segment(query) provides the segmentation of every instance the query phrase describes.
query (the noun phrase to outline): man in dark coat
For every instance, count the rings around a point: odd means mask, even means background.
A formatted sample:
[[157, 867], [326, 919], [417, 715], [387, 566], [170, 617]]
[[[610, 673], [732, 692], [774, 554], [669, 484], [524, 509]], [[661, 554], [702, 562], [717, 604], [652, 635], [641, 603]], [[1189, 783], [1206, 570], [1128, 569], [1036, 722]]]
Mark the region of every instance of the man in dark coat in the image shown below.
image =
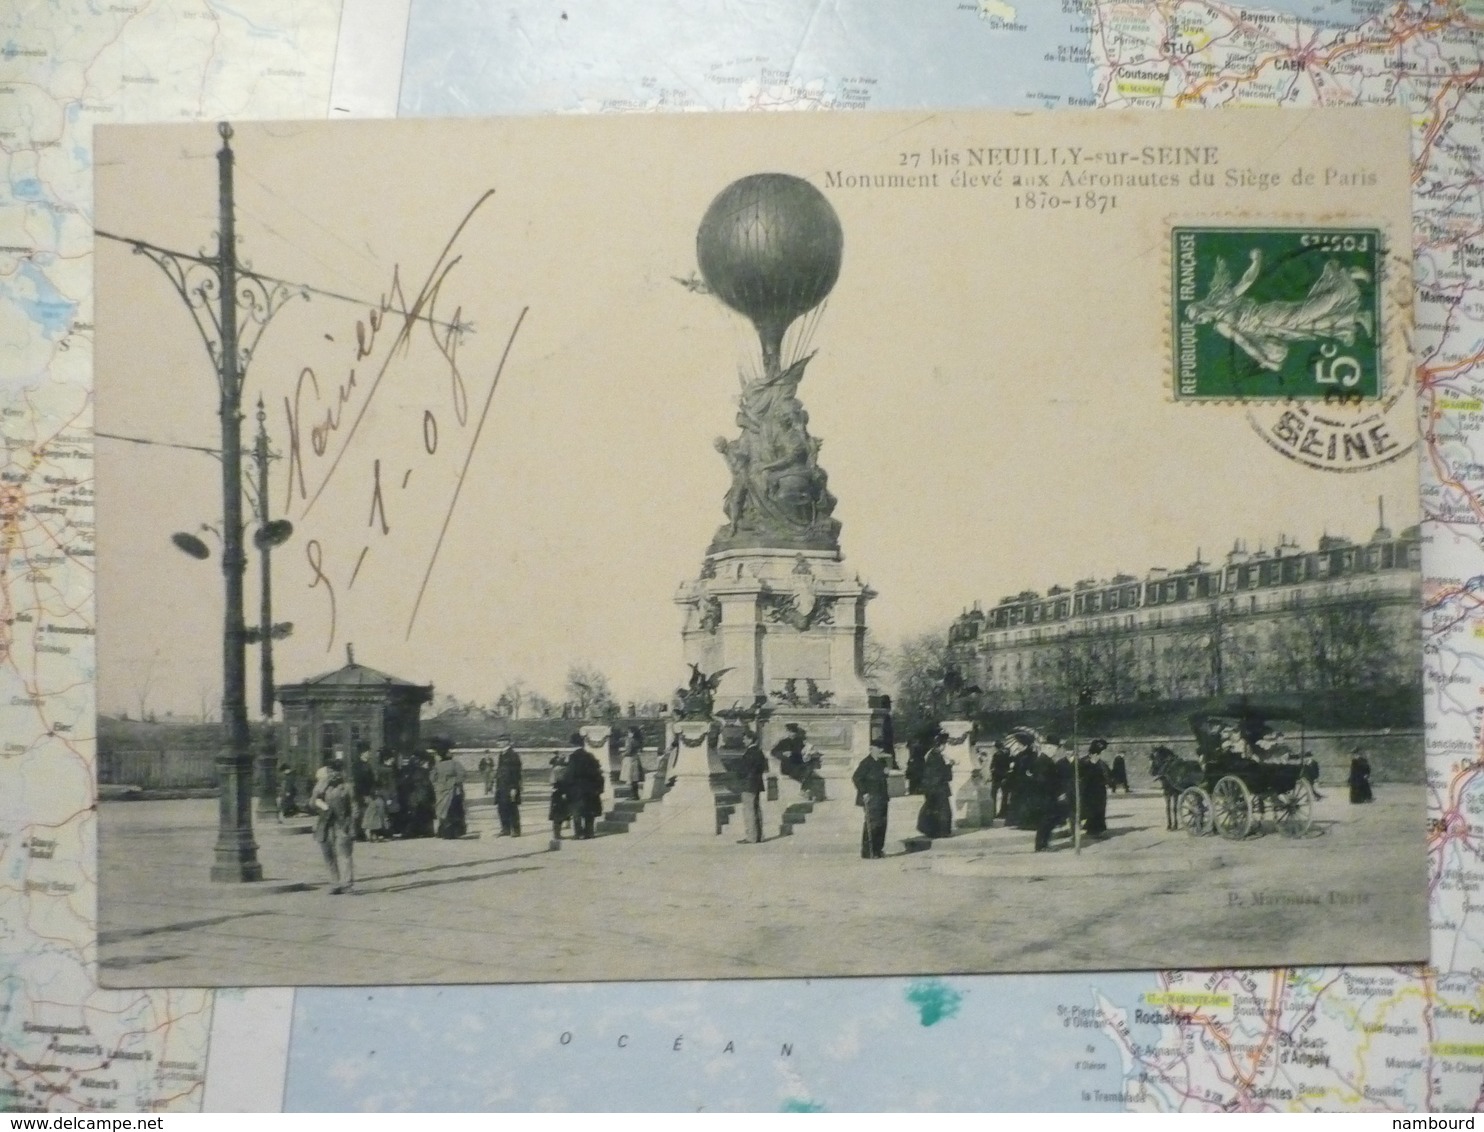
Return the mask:
[[1043, 747], [1035, 756], [1030, 814], [1033, 818], [1036, 832], [1034, 846], [1036, 851], [1048, 850], [1052, 833], [1065, 816], [1063, 777], [1058, 761]]
[[990, 820], [997, 818], [1006, 818], [1008, 811], [1008, 795], [1011, 764], [1010, 754], [1006, 743], [1003, 739], [995, 742], [994, 749], [990, 759], [990, 793], [991, 803]]
[[403, 769], [404, 773], [399, 785], [399, 793], [406, 798], [404, 810], [405, 817], [404, 838], [433, 837], [436, 820], [436, 808], [435, 795], [430, 774], [431, 757], [425, 753], [415, 753], [408, 757]]
[[352, 763], [349, 769], [351, 788], [353, 798], [355, 841], [367, 841], [365, 815], [374, 791], [375, 770], [369, 744], [359, 743]]
[[1319, 801], [1324, 796], [1317, 790], [1317, 782], [1319, 775], [1319, 768], [1316, 760], [1308, 750], [1302, 752], [1302, 759], [1300, 767], [1300, 777], [1307, 782], [1314, 799]]
[[1075, 752], [1071, 747], [1062, 747], [1062, 740], [1052, 740], [1058, 780], [1059, 824], [1064, 821], [1067, 825], [1067, 835], [1071, 836], [1073, 823], [1078, 817], [1075, 811], [1079, 808], [1079, 796], [1077, 790], [1078, 775], [1074, 757]]
[[735, 769], [740, 781], [741, 806], [744, 822], [744, 836], [738, 843], [759, 843], [762, 839], [762, 814], [761, 801], [765, 786], [765, 777], [769, 769], [769, 763], [754, 733], [749, 730], [744, 735], [745, 749]]
[[801, 725], [790, 721], [785, 726], [787, 734], [774, 745], [771, 751], [772, 757], [779, 759], [780, 774], [797, 782], [805, 798], [810, 801], [821, 801], [825, 799], [823, 779], [818, 770], [821, 760], [819, 752], [808, 740], [807, 734]]
[[570, 737], [574, 747], [568, 758], [568, 777], [567, 786], [575, 839], [593, 839], [595, 819], [602, 813], [602, 798], [606, 777], [602, 766], [597, 759], [587, 748], [580, 733], [575, 733]]
[[1351, 804], [1365, 804], [1373, 801], [1373, 793], [1371, 783], [1371, 768], [1368, 758], [1358, 746], [1353, 750], [1348, 782]]
[[522, 780], [522, 762], [508, 736], [502, 736], [501, 749], [495, 762], [494, 775], [495, 804], [501, 827], [499, 836], [521, 836], [520, 812]]
[[807, 737], [803, 728], [798, 723], [790, 722], [785, 724], [786, 734], [775, 743], [771, 751], [772, 757], [779, 760], [781, 773], [785, 776], [799, 782], [803, 781], [805, 769], [804, 754]]
[[1120, 786], [1126, 795], [1131, 791], [1128, 779], [1126, 762], [1123, 754], [1118, 754], [1113, 757], [1109, 779], [1110, 785], [1110, 792], [1116, 792]]
[[857, 803], [863, 807], [864, 819], [861, 843], [861, 855], [863, 859], [883, 859], [888, 813], [889, 793], [886, 763], [891, 754], [880, 748], [873, 748], [862, 760], [853, 773], [852, 781], [857, 792]]

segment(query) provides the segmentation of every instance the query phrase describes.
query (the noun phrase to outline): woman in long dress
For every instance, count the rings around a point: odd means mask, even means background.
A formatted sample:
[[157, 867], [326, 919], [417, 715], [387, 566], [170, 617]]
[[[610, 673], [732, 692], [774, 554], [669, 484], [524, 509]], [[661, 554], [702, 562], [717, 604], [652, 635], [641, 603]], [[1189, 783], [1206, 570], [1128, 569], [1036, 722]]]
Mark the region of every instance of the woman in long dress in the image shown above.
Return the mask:
[[1369, 760], [1358, 747], [1353, 753], [1349, 775], [1350, 802], [1354, 805], [1373, 802], [1373, 794], [1370, 780], [1371, 770]]
[[549, 760], [551, 789], [549, 811], [549, 819], [552, 825], [552, 837], [558, 841], [561, 837], [562, 828], [571, 817], [569, 788], [570, 784], [570, 771], [567, 751], [559, 751]]
[[445, 749], [438, 752], [438, 760], [432, 771], [432, 783], [434, 794], [438, 837], [446, 839], [461, 838], [467, 831], [464, 804], [464, 784], [466, 775], [462, 765], [452, 758], [450, 751]]
[[949, 737], [940, 731], [935, 737], [933, 745], [924, 759], [921, 784], [924, 801], [918, 816], [917, 827], [922, 835], [931, 838], [947, 837], [951, 835], [953, 818], [951, 793], [952, 769], [944, 754], [944, 745]]
[[640, 788], [644, 779], [644, 773], [640, 759], [642, 747], [642, 737], [638, 727], [631, 727], [625, 741], [620, 764], [620, 782], [629, 788], [630, 797], [637, 800], [640, 796]]
[[390, 763], [392, 756], [390, 751], [383, 750], [379, 760], [372, 768], [371, 792], [368, 798], [363, 823], [367, 838], [373, 841], [389, 840], [391, 834], [390, 808], [395, 805], [395, 785]]
[[429, 772], [430, 756], [423, 754], [414, 754], [408, 761], [405, 771], [405, 790], [406, 802], [404, 836], [408, 838], [433, 836], [436, 815], [435, 794]]

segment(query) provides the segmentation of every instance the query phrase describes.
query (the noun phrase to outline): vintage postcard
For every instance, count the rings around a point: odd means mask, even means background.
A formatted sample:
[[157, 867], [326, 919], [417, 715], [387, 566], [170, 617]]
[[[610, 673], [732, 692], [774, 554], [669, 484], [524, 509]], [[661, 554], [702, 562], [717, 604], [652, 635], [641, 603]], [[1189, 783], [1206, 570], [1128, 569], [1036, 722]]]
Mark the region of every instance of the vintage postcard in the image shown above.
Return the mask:
[[690, 115], [99, 128], [96, 190], [100, 980], [105, 986], [525, 982], [1387, 963], [1427, 959], [1417, 427], [1412, 386], [1408, 121], [1400, 110], [1224, 113]]

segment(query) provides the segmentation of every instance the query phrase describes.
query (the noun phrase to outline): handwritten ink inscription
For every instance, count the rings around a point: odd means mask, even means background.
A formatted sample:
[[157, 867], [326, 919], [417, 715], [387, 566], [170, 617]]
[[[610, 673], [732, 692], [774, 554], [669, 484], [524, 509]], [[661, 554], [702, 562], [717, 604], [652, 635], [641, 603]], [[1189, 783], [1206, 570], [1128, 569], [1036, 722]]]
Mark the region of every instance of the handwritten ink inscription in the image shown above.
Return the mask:
[[[431, 546], [396, 547], [398, 558], [414, 552], [426, 562], [406, 619], [405, 636], [411, 635], [503, 372], [528, 309], [516, 313], [497, 365], [490, 371], [465, 373], [459, 351], [476, 327], [455, 295], [461, 282], [464, 243], [472, 226], [495, 192], [489, 189], [463, 215], [415, 293], [409, 298], [401, 263], [394, 264], [388, 286], [340, 338], [328, 331], [321, 337], [333, 347], [348, 338], [344, 362], [303, 366], [282, 405], [286, 421], [286, 513], [308, 522], [317, 534], [303, 543], [306, 586], [324, 592], [327, 652], [337, 640], [344, 597], [375, 563], [375, 549], [396, 536], [399, 506], [412, 506], [419, 516], [442, 509], [442, 525]], [[334, 526], [335, 539], [318, 530], [316, 508], [335, 484], [365, 476], [360, 513], [365, 516], [361, 545], [336, 545], [357, 523]], [[431, 485], [452, 482], [444, 498], [405, 497], [418, 462], [443, 476], [418, 475]], [[470, 423], [470, 385], [483, 395], [481, 413]], [[369, 427], [382, 410], [382, 428]]]

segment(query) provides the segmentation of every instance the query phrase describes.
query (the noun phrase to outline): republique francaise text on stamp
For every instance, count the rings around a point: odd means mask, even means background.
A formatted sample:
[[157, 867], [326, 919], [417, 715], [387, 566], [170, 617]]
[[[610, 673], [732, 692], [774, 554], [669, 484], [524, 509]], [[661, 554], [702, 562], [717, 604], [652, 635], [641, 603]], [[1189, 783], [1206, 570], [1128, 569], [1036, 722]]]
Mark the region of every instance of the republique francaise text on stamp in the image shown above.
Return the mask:
[[1171, 302], [1174, 388], [1178, 400], [1374, 400], [1383, 394], [1379, 273], [1382, 261], [1380, 231], [1368, 227], [1242, 227], [1175, 227], [1171, 233]]

